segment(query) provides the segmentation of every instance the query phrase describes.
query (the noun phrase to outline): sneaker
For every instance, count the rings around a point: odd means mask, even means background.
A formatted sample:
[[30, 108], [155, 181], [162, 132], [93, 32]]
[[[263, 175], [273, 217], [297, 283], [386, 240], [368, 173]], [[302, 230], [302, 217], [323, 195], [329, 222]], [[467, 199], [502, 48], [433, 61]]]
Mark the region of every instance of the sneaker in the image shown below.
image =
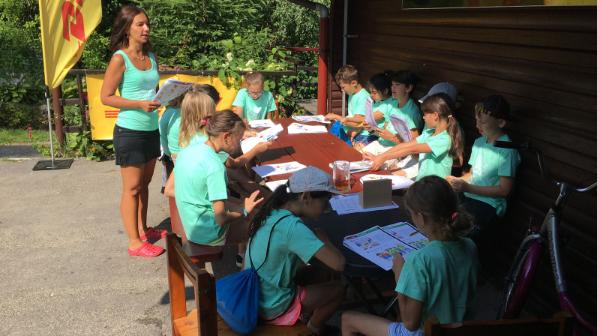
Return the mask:
[[148, 228], [145, 234], [140, 235], [140, 239], [143, 241], [147, 241], [151, 243], [154, 243], [167, 236], [168, 232], [167, 230], [152, 228]]
[[151, 257], [156, 257], [164, 253], [165, 249], [159, 246], [151, 244], [147, 242], [144, 242], [139, 248], [133, 249], [128, 248], [128, 253], [130, 256]]

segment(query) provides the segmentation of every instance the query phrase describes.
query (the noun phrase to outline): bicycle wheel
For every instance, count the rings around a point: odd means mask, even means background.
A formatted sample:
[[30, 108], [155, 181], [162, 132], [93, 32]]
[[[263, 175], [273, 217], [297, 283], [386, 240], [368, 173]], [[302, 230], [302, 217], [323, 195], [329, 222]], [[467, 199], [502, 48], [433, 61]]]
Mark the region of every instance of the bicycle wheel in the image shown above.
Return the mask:
[[506, 279], [503, 298], [500, 309], [498, 312], [498, 319], [506, 319], [518, 317], [527, 298], [529, 290], [536, 272], [542, 250], [541, 239], [538, 235], [535, 237], [530, 236], [523, 243], [516, 256], [515, 261]]

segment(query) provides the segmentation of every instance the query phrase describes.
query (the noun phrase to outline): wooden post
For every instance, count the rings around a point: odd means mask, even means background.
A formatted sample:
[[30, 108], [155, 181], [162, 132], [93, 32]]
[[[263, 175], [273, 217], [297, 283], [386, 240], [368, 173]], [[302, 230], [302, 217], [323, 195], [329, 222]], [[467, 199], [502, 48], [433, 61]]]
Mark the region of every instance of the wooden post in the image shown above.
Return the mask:
[[54, 121], [56, 137], [58, 142], [62, 148], [65, 143], [65, 137], [62, 118], [63, 112], [61, 100], [62, 93], [61, 90], [61, 86], [59, 86], [51, 90], [52, 96], [52, 107], [54, 111]]
[[83, 95], [83, 87], [82, 83], [81, 74], [77, 73], [76, 78], [78, 95], [79, 97], [79, 103], [81, 118], [81, 131], [84, 132], [86, 131], [87, 117], [85, 101]]

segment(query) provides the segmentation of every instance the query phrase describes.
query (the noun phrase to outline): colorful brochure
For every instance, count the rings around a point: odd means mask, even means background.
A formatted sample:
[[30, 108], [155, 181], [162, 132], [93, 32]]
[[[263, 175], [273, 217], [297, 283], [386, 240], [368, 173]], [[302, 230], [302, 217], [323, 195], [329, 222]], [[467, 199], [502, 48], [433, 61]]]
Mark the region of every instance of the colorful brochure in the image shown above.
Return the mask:
[[169, 78], [163, 83], [153, 100], [159, 101], [162, 106], [166, 106], [169, 102], [187, 92], [193, 85], [193, 83], [185, 82], [180, 81], [175, 79]]

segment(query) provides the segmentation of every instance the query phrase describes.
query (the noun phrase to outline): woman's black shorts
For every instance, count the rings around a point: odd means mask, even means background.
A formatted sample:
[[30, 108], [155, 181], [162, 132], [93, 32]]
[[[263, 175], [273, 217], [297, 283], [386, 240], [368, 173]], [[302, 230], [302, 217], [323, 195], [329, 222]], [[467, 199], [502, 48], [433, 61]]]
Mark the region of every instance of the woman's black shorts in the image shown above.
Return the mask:
[[145, 131], [133, 130], [114, 125], [113, 141], [116, 158], [116, 164], [121, 166], [132, 165], [137, 165], [144, 164], [160, 156], [160, 139], [158, 130], [152, 131]]

